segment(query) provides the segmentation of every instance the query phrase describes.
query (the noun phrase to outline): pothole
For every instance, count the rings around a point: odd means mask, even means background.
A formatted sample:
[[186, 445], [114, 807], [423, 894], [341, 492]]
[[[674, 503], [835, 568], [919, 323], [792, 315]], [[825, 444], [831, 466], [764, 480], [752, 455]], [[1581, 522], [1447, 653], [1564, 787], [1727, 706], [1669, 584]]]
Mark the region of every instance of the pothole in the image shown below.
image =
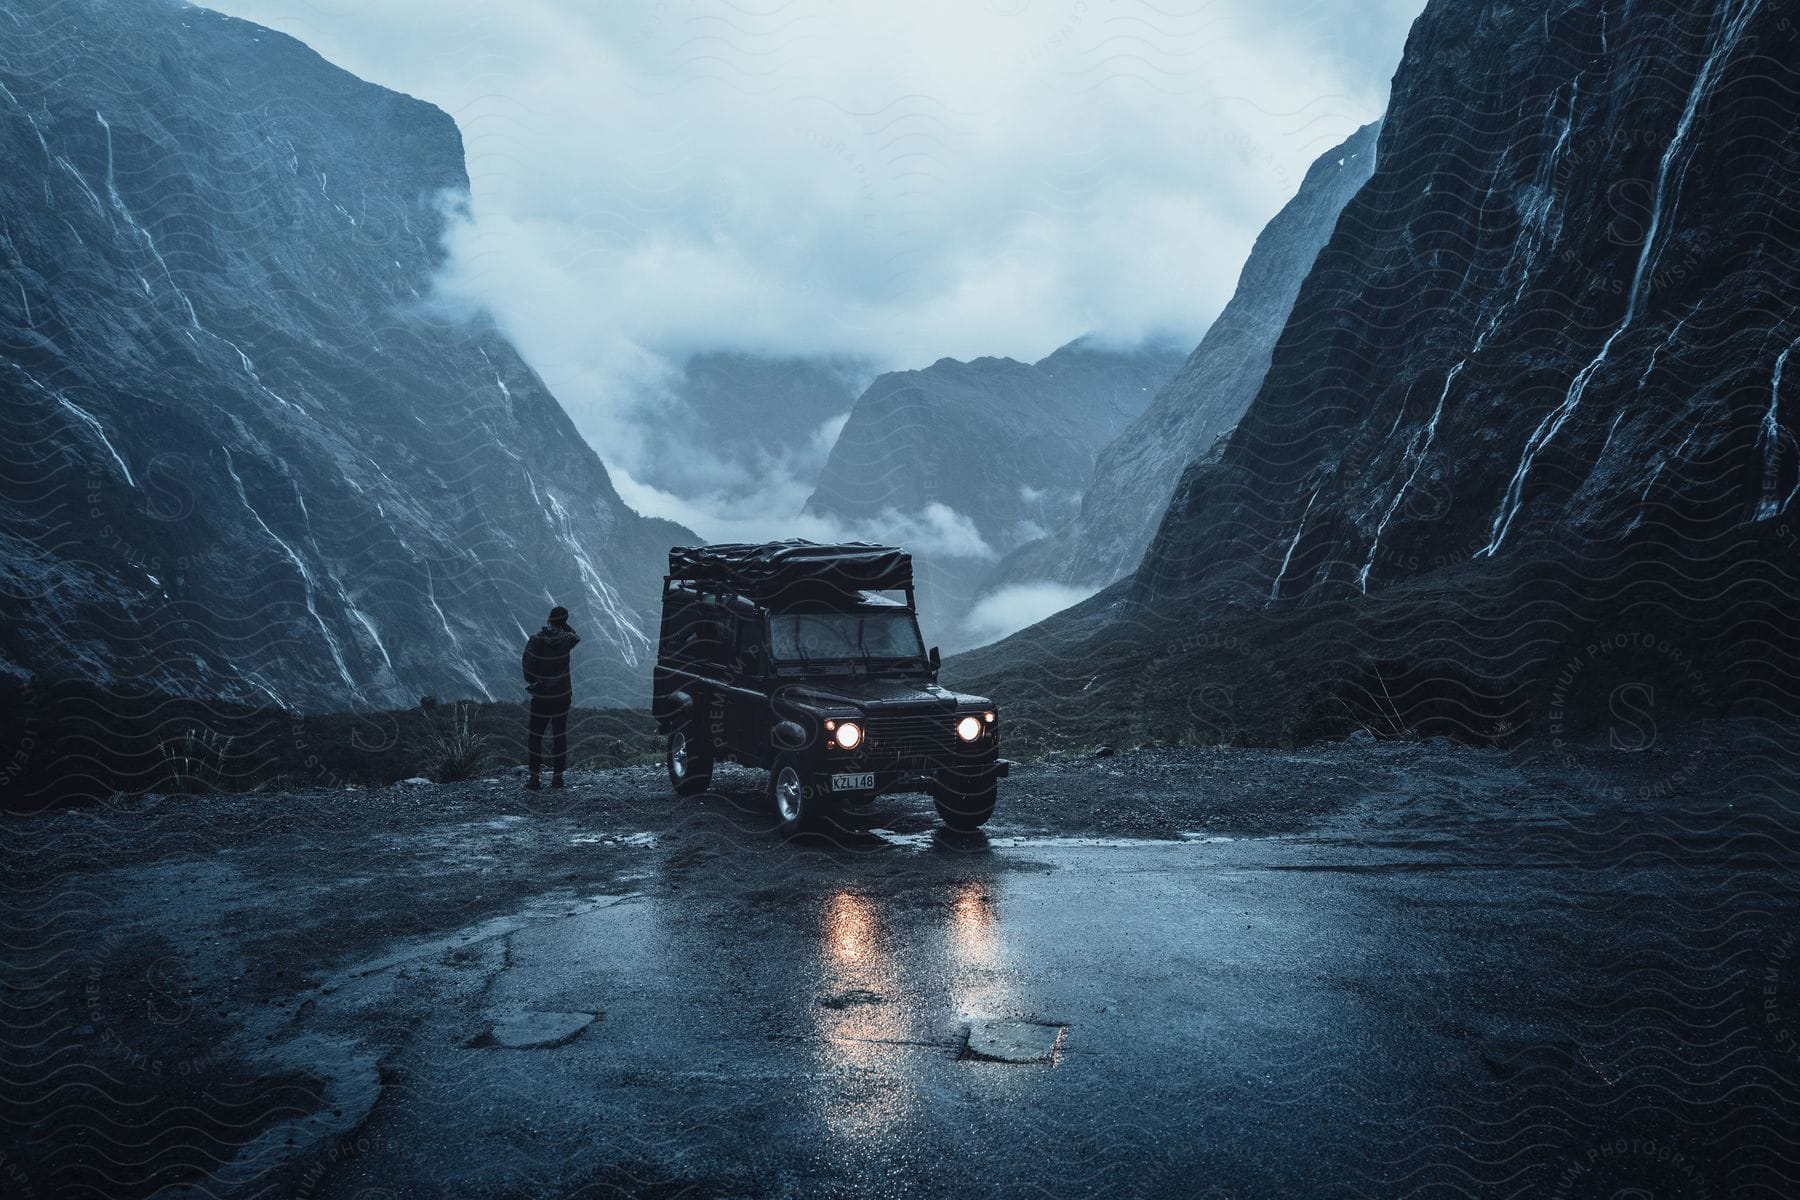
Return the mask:
[[512, 1049], [547, 1049], [559, 1047], [574, 1040], [602, 1014], [595, 1012], [578, 1012], [525, 1010], [510, 1013], [495, 1021], [485, 1038], [477, 1040], [476, 1045]]
[[1059, 1024], [1014, 1020], [977, 1020], [970, 1023], [964, 1057], [980, 1061], [1026, 1064], [1047, 1062], [1054, 1063], [1060, 1051], [1066, 1027]]

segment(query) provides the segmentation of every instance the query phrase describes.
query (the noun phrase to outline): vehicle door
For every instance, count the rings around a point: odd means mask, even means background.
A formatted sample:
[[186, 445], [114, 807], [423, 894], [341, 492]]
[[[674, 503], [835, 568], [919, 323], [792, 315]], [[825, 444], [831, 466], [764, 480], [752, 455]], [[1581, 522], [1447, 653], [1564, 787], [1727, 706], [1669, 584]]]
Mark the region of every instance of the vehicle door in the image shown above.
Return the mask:
[[672, 631], [672, 656], [696, 705], [691, 719], [715, 747], [715, 754], [722, 756], [727, 747], [728, 722], [726, 718], [731, 692], [731, 674], [727, 642], [728, 616], [722, 606], [704, 601], [691, 602], [680, 614], [677, 625]]
[[768, 699], [768, 654], [765, 619], [759, 614], [732, 613], [729, 620], [731, 688], [726, 710], [727, 738], [742, 762], [754, 766], [767, 765], [770, 730], [770, 707]]

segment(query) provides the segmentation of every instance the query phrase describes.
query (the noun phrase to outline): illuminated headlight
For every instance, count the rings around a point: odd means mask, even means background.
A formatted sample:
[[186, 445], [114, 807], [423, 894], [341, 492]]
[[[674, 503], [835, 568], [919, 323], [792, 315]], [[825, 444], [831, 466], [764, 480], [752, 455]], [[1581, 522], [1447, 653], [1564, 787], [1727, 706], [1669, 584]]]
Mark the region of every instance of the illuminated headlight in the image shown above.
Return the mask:
[[980, 717], [973, 715], [968, 715], [959, 719], [955, 727], [957, 735], [963, 742], [973, 742], [979, 738], [983, 730], [983, 723]]
[[833, 738], [837, 746], [845, 750], [854, 750], [863, 741], [863, 732], [860, 726], [855, 722], [848, 721], [838, 724], [833, 734]]

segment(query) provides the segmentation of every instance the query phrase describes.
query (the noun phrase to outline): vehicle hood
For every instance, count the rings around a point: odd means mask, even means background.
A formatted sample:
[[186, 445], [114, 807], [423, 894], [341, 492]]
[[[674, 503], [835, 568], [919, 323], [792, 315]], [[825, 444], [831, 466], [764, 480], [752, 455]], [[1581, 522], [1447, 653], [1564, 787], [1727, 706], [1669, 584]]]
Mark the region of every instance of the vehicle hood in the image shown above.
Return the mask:
[[979, 698], [961, 695], [935, 684], [889, 678], [846, 676], [809, 680], [785, 689], [787, 695], [797, 700], [828, 706], [850, 705], [858, 708], [900, 712], [949, 712], [964, 704], [980, 703]]

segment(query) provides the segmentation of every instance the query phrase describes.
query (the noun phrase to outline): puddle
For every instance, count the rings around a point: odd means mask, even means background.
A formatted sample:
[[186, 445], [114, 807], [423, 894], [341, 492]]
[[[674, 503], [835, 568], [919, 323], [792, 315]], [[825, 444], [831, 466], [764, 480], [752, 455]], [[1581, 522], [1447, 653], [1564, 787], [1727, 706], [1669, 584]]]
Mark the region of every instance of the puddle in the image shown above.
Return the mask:
[[915, 833], [900, 833], [889, 830], [876, 828], [865, 831], [870, 835], [890, 844], [903, 847], [922, 849], [930, 847], [933, 841], [933, 832], [929, 830]]
[[[1054, 836], [988, 836], [988, 847], [1065, 849], [1115, 848], [1124, 849], [1161, 848], [1235, 841], [1232, 837], [1213, 835], [1198, 831], [1180, 832], [1176, 839], [1160, 838]], [[936, 832], [932, 830], [914, 833], [899, 833], [884, 829], [869, 829], [868, 834], [894, 846], [921, 850], [933, 847]]]
[[654, 834], [645, 832], [626, 834], [598, 834], [594, 833], [578, 834], [571, 838], [571, 845], [593, 845], [624, 846], [645, 848], [653, 846], [658, 842]]
[[1099, 837], [1051, 836], [1037, 837], [1015, 836], [989, 839], [992, 846], [1058, 848], [1118, 848], [1122, 849], [1165, 848], [1198, 843], [1194, 839], [1173, 840], [1162, 838]]

